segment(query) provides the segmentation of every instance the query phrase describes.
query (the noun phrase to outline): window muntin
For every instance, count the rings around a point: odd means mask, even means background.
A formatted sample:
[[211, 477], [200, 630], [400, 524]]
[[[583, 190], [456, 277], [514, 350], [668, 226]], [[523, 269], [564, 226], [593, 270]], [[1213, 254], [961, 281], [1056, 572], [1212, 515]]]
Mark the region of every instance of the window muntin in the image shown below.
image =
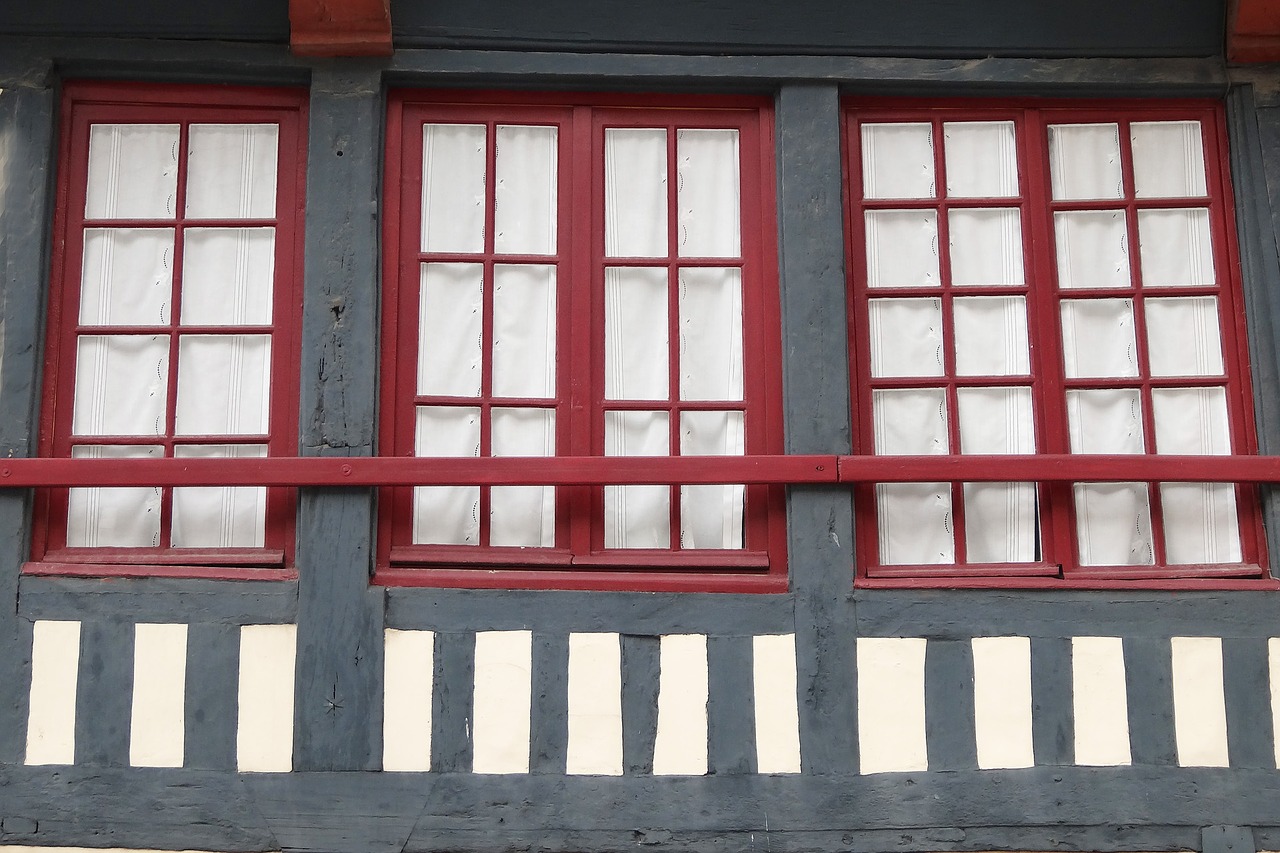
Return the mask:
[[[1251, 410], [1232, 245], [1220, 108], [1202, 104], [1051, 109], [929, 105], [903, 109], [868, 103], [848, 111], [851, 288], [859, 450], [887, 455], [1075, 453], [1222, 454], [1253, 452]], [[878, 484], [859, 489], [860, 576], [1053, 575], [1074, 578], [1259, 575], [1262, 545], [1255, 490], [1250, 485], [1174, 483], [939, 483]]]
[[[296, 453], [296, 319], [299, 236], [293, 219], [301, 203], [304, 95], [288, 91], [189, 87], [152, 88], [122, 84], [69, 84], [65, 90], [58, 218], [59, 251], [55, 252], [41, 450], [46, 455], [79, 458], [255, 458]], [[34, 558], [45, 564], [67, 564], [87, 574], [141, 562], [156, 573], [199, 571], [193, 567], [285, 565], [292, 551], [292, 498], [286, 489], [184, 486], [50, 490], [41, 495]]]
[[[776, 351], [775, 265], [762, 223], [772, 220], [767, 104], [757, 99], [726, 99], [677, 105], [585, 97], [574, 103], [531, 95], [501, 106], [481, 95], [443, 104], [402, 92], [392, 98], [393, 151], [389, 152], [389, 186], [402, 186], [388, 268], [397, 270], [388, 287], [387, 337], [403, 343], [384, 350], [384, 446], [401, 455], [478, 456], [707, 456], [770, 452], [779, 445], [776, 363], [745, 356]], [[611, 585], [602, 570], [655, 569], [704, 573], [744, 571], [782, 578], [780, 489], [738, 485], [619, 485], [601, 486], [444, 486], [396, 489], [384, 503], [380, 574], [394, 582], [471, 583], [451, 570], [467, 566], [572, 571], [581, 583]], [[395, 571], [432, 566], [430, 578]]]

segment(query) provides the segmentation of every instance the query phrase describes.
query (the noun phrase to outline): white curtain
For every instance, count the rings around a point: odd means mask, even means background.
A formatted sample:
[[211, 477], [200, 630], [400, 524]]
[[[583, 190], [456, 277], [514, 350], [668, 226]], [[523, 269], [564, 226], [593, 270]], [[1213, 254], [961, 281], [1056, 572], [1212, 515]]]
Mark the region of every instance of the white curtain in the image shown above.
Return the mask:
[[484, 250], [487, 150], [487, 128], [483, 125], [426, 124], [423, 129], [423, 172], [421, 238], [422, 250], [429, 252], [479, 253]]
[[679, 241], [678, 254], [682, 257], [736, 257], [740, 255], [740, 222], [739, 133], [736, 129], [679, 129], [676, 142], [678, 190], [677, 197]]
[[[744, 511], [745, 487], [741, 485], [686, 485], [681, 487], [681, 547], [689, 548], [740, 549], [744, 543], [743, 515]], [[686, 411], [681, 414], [681, 454], [686, 455], [711, 456], [741, 456], [745, 451], [743, 412], [738, 411]]]
[[926, 123], [863, 124], [861, 132], [862, 167], [864, 196], [869, 199], [905, 199], [932, 198], [935, 194], [934, 156], [931, 124]]
[[903, 298], [899, 299], [874, 299], [869, 301], [871, 361], [871, 371], [873, 377], [919, 377], [944, 375], [943, 324], [941, 299], [935, 298]]
[[266, 325], [271, 323], [274, 274], [275, 230], [265, 228], [189, 228], [185, 230], [183, 276], [181, 299], [181, 321], [187, 325]]
[[[129, 488], [73, 488], [69, 490], [67, 529], [67, 546], [72, 547], [156, 547], [160, 545], [162, 490], [154, 487], [133, 487]], [[159, 458], [165, 454], [162, 446], [95, 446], [72, 446], [72, 458], [118, 459]]]
[[1134, 122], [1130, 128], [1134, 165], [1136, 196], [1140, 198], [1167, 197], [1200, 197], [1207, 194], [1201, 127], [1199, 121], [1168, 121], [1164, 122]]
[[494, 246], [496, 252], [503, 254], [553, 254], [556, 249], [557, 221], [557, 182], [558, 166], [557, 131], [556, 127], [498, 125], [495, 134], [495, 223]]
[[1118, 124], [1073, 124], [1069, 125], [1051, 125], [1048, 130], [1052, 195], [1055, 200], [1119, 199], [1124, 196]]
[[923, 287], [940, 285], [938, 246], [937, 215], [934, 210], [874, 210], [865, 211], [868, 287]]
[[478, 397], [481, 391], [483, 308], [483, 264], [427, 263], [421, 266], [419, 298], [419, 326], [417, 372], [417, 392], [421, 394]]
[[[605, 548], [669, 548], [671, 544], [670, 507], [670, 488], [666, 486], [639, 485], [635, 486], [606, 486], [604, 490]], [[669, 414], [664, 411], [605, 411], [605, 456], [665, 456], [670, 454], [670, 431]]]
[[[263, 547], [265, 535], [266, 488], [250, 487], [182, 487], [173, 489], [173, 510], [171, 541], [172, 547]], [[178, 445], [173, 454], [179, 458], [260, 458], [268, 456], [265, 445]]]
[[1158, 377], [1183, 376], [1221, 376], [1224, 370], [1219, 321], [1219, 305], [1216, 297], [1147, 298], [1144, 304], [1146, 319], [1149, 364], [1152, 375]]
[[736, 268], [686, 268], [679, 270], [680, 378], [680, 399], [685, 400], [741, 400], [743, 393], [742, 287], [740, 270]]
[[494, 267], [492, 367], [492, 390], [495, 397], [552, 398], [555, 394], [556, 364], [556, 267], [549, 265], [515, 265], [501, 264]]
[[1065, 374], [1067, 378], [1098, 377], [1135, 377], [1139, 374], [1132, 299], [1085, 299], [1081, 300], [1063, 300], [1060, 305]]
[[79, 320], [83, 325], [131, 325], [135, 326], [166, 325], [171, 321], [171, 308], [174, 232], [172, 228], [90, 228], [85, 230]]
[[1069, 211], [1056, 213], [1054, 218], [1057, 253], [1058, 284], [1060, 288], [1115, 288], [1131, 286], [1126, 228], [1126, 219], [1124, 211]]
[[988, 122], [948, 122], [943, 124], [944, 152], [948, 197], [1009, 197], [1018, 195], [1017, 157], [1014, 124], [1010, 121]]
[[[414, 544], [479, 544], [479, 486], [432, 486], [414, 488], [413, 539]], [[415, 437], [415, 456], [477, 457], [480, 449], [480, 409], [470, 407], [418, 406], [416, 412]]]
[[180, 129], [178, 125], [133, 124], [129, 125], [93, 124], [90, 129], [88, 173], [85, 214], [87, 219], [173, 219], [176, 215], [176, 203]]
[[608, 128], [605, 132], [605, 253], [607, 257], [666, 257], [668, 244], [667, 132], [659, 128]]
[[[1077, 517], [1077, 540], [1081, 563], [1087, 565], [1151, 564], [1154, 560], [1148, 487], [1145, 483], [1079, 483], [1074, 486]], [[1077, 389], [1067, 391], [1068, 420], [1072, 452], [1091, 454], [1140, 454], [1145, 452], [1140, 394], [1136, 389]]]
[[952, 302], [954, 343], [957, 376], [998, 376], [1025, 375], [1029, 373], [1029, 346], [1025, 296], [1000, 296], [996, 297], [958, 297]]
[[75, 391], [72, 431], [74, 435], [89, 436], [125, 435], [134, 436], [166, 434], [166, 408], [169, 353], [169, 336], [141, 335], [120, 335], [102, 336], [86, 335], [78, 338]]
[[669, 341], [667, 273], [663, 267], [610, 267], [605, 269], [605, 398], [612, 400], [654, 400], [667, 398], [669, 385]]
[[[955, 562], [950, 484], [945, 483], [877, 484], [877, 512], [880, 558], [883, 565]], [[873, 392], [873, 413], [876, 454], [884, 455], [948, 454], [949, 446], [945, 390], [927, 389], [881, 389]]]
[[179, 338], [178, 376], [176, 406], [176, 433], [180, 435], [239, 435], [266, 434], [269, 427], [271, 339], [269, 335], [184, 335]]
[[186, 213], [189, 218], [272, 218], [276, 213], [278, 127], [273, 124], [194, 124], [189, 127]]
[[1020, 213], [1017, 209], [953, 209], [948, 214], [949, 236], [949, 248], [952, 284], [956, 286], [1019, 285], [1024, 283], [1023, 249]]
[[[490, 489], [490, 521], [489, 544], [497, 546], [550, 547], [555, 545], [555, 488], [547, 486], [495, 486]], [[493, 456], [549, 457], [556, 455], [555, 410], [536, 408], [494, 408], [491, 412], [491, 444]]]
[[1148, 286], [1202, 286], [1215, 284], [1212, 248], [1212, 240], [1207, 209], [1143, 210], [1138, 212], [1140, 254], [1144, 284]]
[[[1037, 485], [1029, 482], [964, 483], [965, 535], [967, 560], [971, 563], [1032, 562], [1038, 555]], [[1031, 391], [1029, 387], [977, 387], [957, 389], [961, 453], [985, 455], [1030, 454], [1036, 452]]]

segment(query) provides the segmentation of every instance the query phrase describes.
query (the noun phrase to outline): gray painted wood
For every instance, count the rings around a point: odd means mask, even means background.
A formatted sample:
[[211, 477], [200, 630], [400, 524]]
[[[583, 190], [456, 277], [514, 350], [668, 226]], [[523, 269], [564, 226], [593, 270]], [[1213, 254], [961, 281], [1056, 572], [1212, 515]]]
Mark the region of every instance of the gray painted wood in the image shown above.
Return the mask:
[[660, 671], [660, 637], [623, 635], [621, 639], [623, 766], [626, 775], [646, 775], [652, 773], [658, 717], [657, 711]]
[[1037, 638], [1031, 638], [1031, 673], [1033, 750], [1036, 765], [1061, 765], [1074, 763], [1074, 736], [1072, 646], [1070, 638]]
[[530, 729], [530, 773], [565, 774], [568, 740], [568, 685], [569, 639], [567, 634], [535, 633], [532, 642], [532, 699]]
[[431, 769], [437, 772], [464, 772], [470, 770], [473, 752], [471, 735], [474, 686], [475, 633], [457, 633], [437, 632], [434, 641], [434, 659], [432, 708]]
[[1173, 716], [1172, 667], [1170, 641], [1148, 637], [1125, 637], [1123, 642], [1127, 696], [1131, 758], [1134, 764], [1177, 765], [1177, 751]]
[[1275, 766], [1274, 736], [1271, 707], [1268, 640], [1264, 637], [1229, 638], [1222, 640], [1223, 676], [1229, 758], [1231, 767], [1270, 768]]
[[924, 671], [925, 726], [929, 768], [936, 770], [965, 770], [977, 768], [977, 754], [975, 734], [974, 686], [972, 645], [968, 641], [930, 639], [927, 644]]
[[712, 637], [707, 640], [708, 674], [708, 772], [714, 774], [749, 774], [757, 772], [754, 691], [754, 666], [753, 637]]
[[227, 625], [292, 623], [297, 619], [297, 581], [246, 581], [163, 578], [120, 578], [105, 582], [100, 579], [22, 576], [18, 586], [18, 613], [27, 619], [80, 620], [116, 616], [138, 622], [201, 622]]
[[128, 766], [129, 758], [133, 676], [134, 626], [132, 622], [117, 619], [82, 623], [77, 692], [75, 699], [75, 760], [77, 764], [100, 766]]
[[1205, 827], [1202, 833], [1201, 853], [1256, 853], [1257, 848], [1252, 831], [1249, 827], [1216, 825]]
[[237, 765], [237, 748], [240, 631], [236, 625], [199, 623], [188, 625], [187, 670], [185, 708], [185, 767], [202, 770], [234, 770]]
[[289, 34], [287, 9], [275, 4], [265, 4], [251, 0], [229, 0], [215, 4], [173, 4], [160, 0], [132, 0], [128, 3], [96, 3], [83, 0], [49, 0], [38, 4], [6, 4], [0, 8], [0, 32], [23, 34], [47, 34], [100, 36], [132, 35], [157, 37], [287, 41]]

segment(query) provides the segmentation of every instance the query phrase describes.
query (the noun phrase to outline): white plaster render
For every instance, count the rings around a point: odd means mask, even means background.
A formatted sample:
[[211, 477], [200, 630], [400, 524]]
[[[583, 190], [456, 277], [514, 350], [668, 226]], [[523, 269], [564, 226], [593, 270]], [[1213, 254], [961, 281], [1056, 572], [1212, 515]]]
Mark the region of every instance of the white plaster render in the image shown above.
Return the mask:
[[240, 662], [238, 700], [237, 760], [239, 770], [247, 772], [286, 772], [292, 770], [294, 682], [297, 631], [295, 625], [246, 625], [241, 628]]
[[516, 774], [529, 773], [530, 724], [532, 677], [531, 669], [532, 635], [529, 630], [480, 632], [475, 635], [473, 719], [473, 771], [477, 773]]
[[1117, 637], [1073, 637], [1072, 644], [1073, 699], [1075, 730], [1075, 764], [1100, 767], [1131, 764], [1125, 669], [1122, 638]]
[[753, 638], [753, 673], [757, 766], [758, 772], [770, 774], [799, 773], [801, 769], [798, 714], [797, 677], [794, 634], [758, 635]]
[[1276, 765], [1280, 768], [1280, 638], [1272, 638], [1268, 642], [1271, 705], [1273, 724], [1273, 738], [1275, 753]]
[[384, 635], [384, 712], [383, 769], [389, 771], [426, 771], [430, 769], [431, 748], [432, 700], [434, 665], [434, 631], [386, 629]]
[[978, 766], [983, 769], [1032, 767], [1034, 763], [1031, 681], [1031, 650], [1029, 637], [982, 637], [972, 639], [974, 678], [975, 731]]
[[187, 624], [158, 624], [140, 623], [135, 625], [133, 688], [130, 731], [130, 765], [135, 766], [160, 767], [181, 767], [184, 762], [185, 732], [185, 698], [188, 628]]
[[74, 764], [75, 746], [75, 715], [80, 645], [80, 623], [76, 621], [42, 621], [33, 624], [32, 675], [25, 761], [27, 765]]
[[707, 771], [707, 721], [708, 675], [706, 635], [698, 634], [666, 635], [661, 638], [657, 729], [654, 749], [653, 772], [657, 775], [704, 775]]
[[1221, 639], [1216, 637], [1172, 637], [1171, 642], [1173, 698], [1176, 742], [1179, 764], [1183, 766], [1227, 767], [1229, 763]]
[[924, 638], [859, 638], [856, 643], [860, 769], [863, 774], [928, 770], [928, 758], [925, 725], [924, 667], [927, 642]]
[[568, 680], [567, 691], [568, 735], [566, 770], [568, 774], [593, 775], [621, 775], [623, 770], [621, 695], [621, 659], [619, 635], [615, 633], [571, 633], [569, 637]]

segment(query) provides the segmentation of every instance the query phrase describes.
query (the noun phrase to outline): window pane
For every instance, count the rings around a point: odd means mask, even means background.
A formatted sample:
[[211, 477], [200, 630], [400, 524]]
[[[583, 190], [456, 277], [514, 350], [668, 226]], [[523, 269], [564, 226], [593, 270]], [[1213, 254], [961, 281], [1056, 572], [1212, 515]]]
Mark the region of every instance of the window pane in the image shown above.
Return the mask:
[[679, 256], [684, 257], [737, 257], [740, 253], [740, 195], [738, 131], [733, 129], [679, 129], [677, 133]]
[[271, 322], [274, 269], [275, 232], [273, 228], [192, 228], [185, 231], [181, 321], [186, 325], [266, 325]]
[[1085, 454], [1141, 454], [1145, 452], [1141, 402], [1138, 389], [1087, 389], [1067, 391], [1067, 401], [1071, 452]]
[[934, 159], [931, 126], [927, 123], [908, 123], [904, 124], [867, 124], [862, 126], [862, 168], [865, 197], [870, 199], [887, 198], [932, 198], [935, 194]]
[[1050, 125], [1048, 130], [1052, 191], [1055, 200], [1120, 198], [1124, 197], [1119, 145], [1119, 130], [1117, 124], [1082, 124], [1078, 125]]
[[[478, 486], [414, 487], [413, 544], [478, 544], [480, 490]], [[479, 455], [480, 439], [480, 410], [476, 408], [418, 406], [416, 410], [415, 437], [415, 455], [421, 457], [474, 457]]]
[[[646, 485], [642, 486], [606, 486], [604, 490], [605, 548], [670, 548], [670, 487]], [[605, 456], [667, 456], [670, 450], [669, 413], [664, 411], [606, 411], [605, 416]]]
[[265, 434], [268, 430], [270, 382], [271, 338], [267, 335], [185, 335], [180, 338], [176, 410], [176, 433], [182, 435], [246, 434]]
[[1075, 211], [1057, 213], [1054, 218], [1057, 253], [1058, 284], [1061, 289], [1128, 287], [1131, 285], [1126, 238], [1125, 215], [1123, 211]]
[[941, 389], [881, 389], [873, 392], [873, 412], [875, 431], [875, 453], [882, 455], [905, 455], [948, 454], [949, 448], [945, 391]]
[[1144, 285], [1149, 286], [1194, 286], [1211, 285], [1215, 282], [1212, 245], [1207, 208], [1185, 210], [1142, 210], [1138, 214], [1140, 253]]
[[76, 435], [94, 436], [111, 435], [162, 435], [167, 433], [166, 412], [169, 341], [168, 336], [82, 336], [77, 342], [77, 360], [72, 432]]
[[[498, 546], [551, 547], [555, 545], [555, 488], [547, 486], [506, 486], [491, 488], [489, 545]], [[551, 409], [527, 408], [493, 408], [492, 413], [491, 456], [549, 457], [556, 455], [555, 411]]]
[[483, 316], [483, 264], [430, 263], [421, 265], [417, 377], [417, 393], [425, 394], [478, 397], [481, 391]]
[[957, 388], [961, 453], [982, 455], [1031, 454], [1036, 452], [1032, 407], [1031, 389], [1026, 387]]
[[[173, 512], [171, 543], [172, 547], [263, 547], [265, 534], [266, 488], [251, 487], [183, 487], [173, 489]], [[176, 458], [262, 458], [267, 456], [265, 445], [179, 445], [173, 450]]]
[[679, 304], [681, 341], [680, 356], [680, 399], [685, 400], [741, 400], [743, 392], [742, 273], [736, 268], [682, 268], [679, 273], [680, 283]]
[[871, 362], [872, 377], [943, 376], [945, 371], [943, 356], [943, 324], [941, 300], [936, 298], [914, 298], [910, 299], [875, 299], [869, 301]]
[[557, 145], [557, 127], [498, 125], [496, 131], [495, 252], [509, 254], [551, 254], [556, 251], [558, 150]]
[[109, 229], [85, 229], [79, 320], [84, 325], [163, 325], [170, 322], [174, 233], [172, 229]]
[[1160, 490], [1164, 521], [1166, 556], [1170, 564], [1237, 563], [1242, 559], [1234, 484], [1194, 483], [1160, 483]]
[[1144, 483], [1081, 483], [1074, 486], [1077, 520], [1077, 541], [1081, 565], [1149, 565], [1154, 562], [1148, 489]]
[[1208, 296], [1164, 299], [1146, 299], [1145, 306], [1150, 369], [1153, 376], [1220, 376], [1224, 370], [1217, 298]]
[[965, 518], [965, 542], [968, 563], [1000, 563], [1035, 562], [1038, 554], [1038, 509], [1036, 484], [1025, 482], [1006, 483], [963, 483]]
[[1156, 453], [1178, 455], [1228, 455], [1231, 451], [1231, 445], [1225, 389], [1218, 387], [1195, 388], [1156, 388], [1152, 390], [1152, 403], [1155, 423]]
[[133, 218], [173, 219], [176, 213], [179, 126], [175, 124], [153, 125], [95, 124], [90, 129], [87, 189], [85, 214], [88, 219]]
[[[72, 547], [153, 547], [159, 545], [162, 490], [154, 487], [132, 488], [73, 488], [69, 490], [67, 529], [67, 546]], [[163, 457], [165, 451], [159, 446], [72, 446], [72, 458], [126, 459]]]
[[876, 485], [878, 536], [880, 562], [885, 565], [942, 564], [956, 562], [952, 531], [952, 512], [949, 483], [893, 483]]
[[1060, 307], [1063, 341], [1065, 374], [1069, 378], [1092, 377], [1133, 377], [1138, 375], [1138, 368], [1132, 299], [1088, 299], [1084, 300], [1063, 300]]
[[905, 287], [938, 286], [940, 282], [938, 253], [937, 214], [931, 210], [894, 210], [890, 211], [866, 211], [865, 216], [866, 230], [868, 287]]
[[1196, 121], [1172, 121], [1168, 122], [1134, 122], [1130, 128], [1133, 155], [1136, 194], [1137, 198], [1166, 197], [1197, 197], [1206, 195], [1205, 166], [1200, 122]]
[[956, 373], [961, 376], [996, 375], [1024, 375], [1029, 373], [1029, 356], [1028, 333], [1025, 298], [1021, 296], [1003, 297], [957, 297], [953, 303], [953, 314], [956, 363]]
[[667, 172], [667, 133], [661, 128], [607, 128], [605, 132], [605, 252], [607, 257], [665, 257], [667, 253], [668, 207]]
[[484, 251], [487, 150], [485, 125], [425, 124], [423, 130], [423, 160], [422, 247], [424, 251], [474, 253]]
[[[743, 523], [745, 487], [741, 485], [686, 485], [681, 487], [681, 548], [739, 549], [743, 547], [744, 530]], [[681, 454], [691, 456], [743, 455], [745, 451], [743, 413], [739, 411], [688, 411], [681, 414]]]
[[1018, 192], [1017, 159], [1013, 121], [996, 122], [948, 122], [943, 125], [947, 194], [951, 197], [1002, 197], [1015, 196]]
[[626, 268], [612, 267], [605, 270], [605, 395], [607, 399], [667, 399], [669, 384], [669, 342], [667, 276], [666, 268]]
[[556, 364], [556, 267], [547, 265], [494, 265], [493, 395], [503, 397], [551, 398], [555, 395]]
[[948, 216], [952, 284], [957, 286], [976, 285], [1017, 285], [1024, 284], [1023, 250], [1019, 211], [1015, 209], [952, 209]]
[[189, 151], [186, 199], [186, 216], [193, 218], [269, 218], [275, 216], [277, 171], [278, 127], [272, 124], [192, 124], [189, 129]]

